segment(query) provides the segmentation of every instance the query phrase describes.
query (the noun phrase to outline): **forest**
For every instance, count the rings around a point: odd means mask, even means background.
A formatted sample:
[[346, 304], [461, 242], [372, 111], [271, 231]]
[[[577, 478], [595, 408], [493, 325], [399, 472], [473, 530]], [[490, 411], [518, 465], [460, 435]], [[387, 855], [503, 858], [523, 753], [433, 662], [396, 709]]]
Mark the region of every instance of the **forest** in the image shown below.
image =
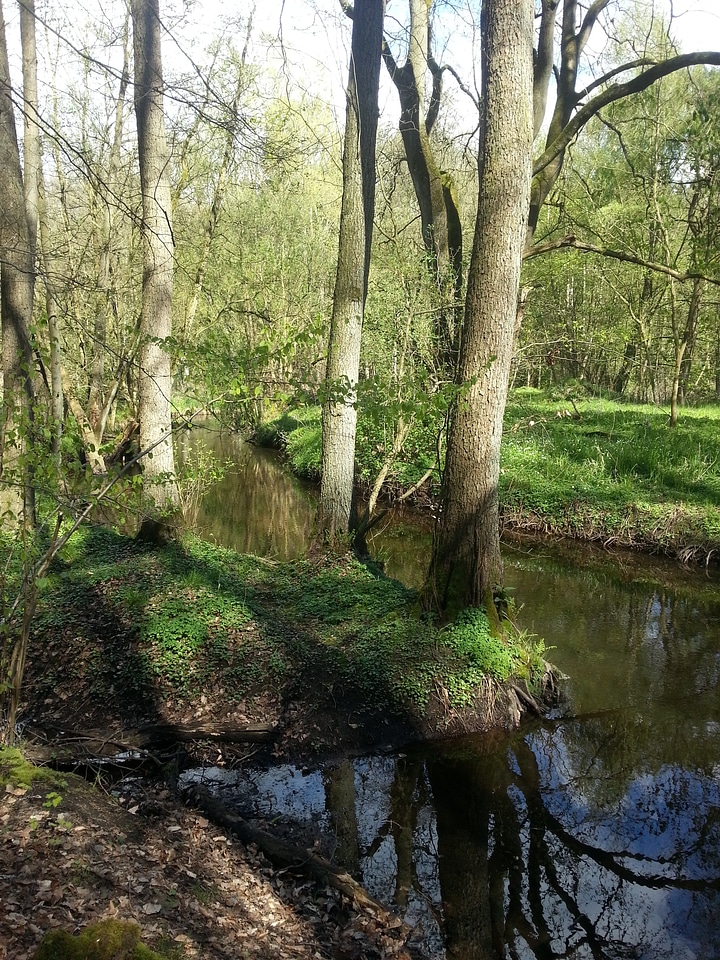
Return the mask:
[[[187, 734], [201, 689], [211, 701], [203, 732], [227, 721], [228, 689], [249, 727], [286, 731], [277, 755], [307, 748], [316, 716], [318, 752], [329, 750], [331, 730], [356, 748], [378, 742], [380, 722], [394, 725], [393, 742], [507, 725], [557, 702], [557, 681], [541, 640], [516, 626], [500, 548], [503, 531], [525, 531], [633, 548], [710, 568], [718, 559], [720, 532], [720, 19], [704, 50], [682, 45], [683, 17], [665, 0], [309, 0], [294, 4], [214, 4], [200, 0], [115, 0], [58, 5], [41, 0], [0, 0], [0, 312], [2, 340], [0, 734], [8, 748], [63, 690], [62, 722], [93, 730], [121, 717], [124, 731], [172, 725]], [[281, 452], [287, 468], [319, 485], [317, 510], [307, 556], [291, 566], [223, 551], [192, 536], [198, 502], [225, 470], [213, 458], [178, 456], [184, 438], [206, 423]], [[423, 586], [416, 592], [384, 577], [371, 555], [373, 530], [402, 502], [433, 516]], [[285, 709], [298, 698], [294, 728]], [[338, 700], [350, 711], [337, 722]]]
[[[504, 582], [498, 544], [501, 516], [521, 525], [667, 550], [683, 558], [711, 558], [717, 545], [717, 441], [713, 427], [720, 389], [720, 328], [717, 308], [718, 52], [684, 53], [675, 38], [672, 11], [659, 4], [546, 2], [515, 11], [460, 11], [451, 4], [399, 3], [303, 9], [310, 26], [285, 35], [281, 16], [273, 33], [252, 9], [205, 24], [205, 48], [191, 40], [203, 17], [202, 6], [113, 5], [75, 19], [21, 0], [2, 42], [3, 343], [2, 503], [5, 529], [24, 531], [30, 594], [9, 599], [6, 623], [31, 616], [33, 590], [62, 546], [91, 514], [134, 515], [143, 536], [165, 536], [214, 470], [208, 463], [176, 469], [173, 436], [203, 415], [285, 449], [296, 469], [321, 478], [317, 536], [330, 546], [344, 542], [362, 553], [386, 497], [430, 496], [439, 517], [421, 603], [429, 611], [467, 604], [493, 612]], [[304, 47], [303, 33], [337, 43], [334, 70]], [[24, 659], [8, 640], [10, 675]], [[502, 421], [510, 416], [501, 466]]]

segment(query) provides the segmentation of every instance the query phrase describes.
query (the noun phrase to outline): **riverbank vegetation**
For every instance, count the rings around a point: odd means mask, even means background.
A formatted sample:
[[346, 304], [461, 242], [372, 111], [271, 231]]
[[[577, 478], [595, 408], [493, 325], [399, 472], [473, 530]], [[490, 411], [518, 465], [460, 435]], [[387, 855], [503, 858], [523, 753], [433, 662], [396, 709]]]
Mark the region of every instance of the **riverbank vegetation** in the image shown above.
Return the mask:
[[[709, 436], [715, 414], [700, 406], [720, 397], [718, 312], [720, 51], [682, 53], [673, 36], [673, 12], [658, 4], [579, 3], [485, 0], [461, 15], [449, 6], [400, 2], [387, 17], [383, 0], [265, 5], [241, 16], [154, 0], [42, 11], [21, 0], [18, 23], [0, 15], [0, 315], [2, 319], [0, 498], [5, 557], [0, 625], [0, 730], [10, 745], [27, 720], [176, 724], [261, 718], [302, 751], [382, 741], [386, 733], [427, 736], [512, 721], [543, 692], [542, 646], [499, 623], [495, 602], [504, 598], [500, 523], [665, 551], [684, 559], [711, 559], [718, 543], [717, 440]], [[316, 550], [292, 566], [221, 553], [192, 539], [171, 543], [184, 509], [187, 523], [212, 466], [182, 480], [176, 464], [177, 433], [210, 410], [223, 424], [258, 435], [279, 415], [303, 420], [284, 432], [288, 457], [306, 473], [322, 469]], [[358, 565], [349, 548], [361, 551], [383, 486], [402, 496], [442, 475], [425, 586], [419, 597]], [[137, 543], [85, 524], [120, 525], [130, 512], [140, 532]], [[352, 510], [356, 480], [370, 491], [365, 513]], [[380, 112], [383, 83], [392, 91], [392, 115]], [[585, 399], [602, 393], [622, 401], [621, 408]], [[511, 396], [500, 449], [508, 386], [524, 386]], [[433, 38], [448, 38], [442, 65]]]
[[[669, 408], [594, 398], [577, 382], [555, 390], [520, 388], [511, 391], [506, 408], [499, 483], [502, 521], [507, 529], [525, 530], [666, 554], [685, 561], [709, 562], [715, 557], [720, 541], [720, 407], [709, 405], [687, 408], [677, 429], [668, 431]], [[316, 479], [320, 470], [320, 408], [294, 409], [258, 429], [255, 442], [281, 447], [292, 469], [300, 476]], [[436, 458], [435, 439], [443, 424], [439, 417], [413, 426], [407, 441], [407, 452], [395, 462], [385, 481], [389, 501], [419, 481]], [[383, 463], [388, 424], [380, 420], [365, 428], [361, 420], [356, 449], [358, 481], [367, 489]], [[436, 467], [415, 498], [422, 507], [435, 508], [439, 495], [439, 472]]]
[[276, 758], [283, 752], [308, 758], [342, 750], [486, 728], [496, 723], [512, 726], [533, 701], [542, 702], [550, 678], [541, 640], [510, 631], [506, 642], [491, 637], [487, 619], [481, 610], [442, 627], [418, 615], [416, 594], [395, 581], [374, 574], [347, 555], [280, 563], [237, 554], [191, 537], [159, 550], [98, 527], [79, 532], [51, 567], [41, 591], [29, 651], [25, 714], [34, 725], [86, 730], [100, 727], [135, 728], [155, 724], [235, 724], [264, 724]]

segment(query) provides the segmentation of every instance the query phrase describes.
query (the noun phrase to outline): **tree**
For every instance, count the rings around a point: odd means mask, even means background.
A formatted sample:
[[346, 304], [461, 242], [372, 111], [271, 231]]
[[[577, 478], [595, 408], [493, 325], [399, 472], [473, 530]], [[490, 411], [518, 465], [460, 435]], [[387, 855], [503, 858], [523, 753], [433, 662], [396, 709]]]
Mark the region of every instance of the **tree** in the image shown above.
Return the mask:
[[[483, 90], [480, 142], [480, 191], [473, 252], [469, 272], [464, 324], [461, 342], [458, 384], [465, 386], [466, 396], [456, 403], [451, 413], [442, 496], [442, 510], [436, 529], [425, 597], [426, 605], [444, 607], [452, 595], [494, 614], [493, 586], [502, 584], [497, 484], [502, 426], [514, 337], [522, 309], [517, 300], [523, 245], [517, 246], [518, 217], [524, 208], [525, 161], [545, 111], [549, 81], [554, 72], [557, 77], [557, 98], [544, 152], [534, 163], [531, 198], [525, 227], [527, 248], [530, 252], [541, 208], [559, 178], [567, 147], [593, 116], [611, 104], [647, 89], [664, 76], [699, 63], [720, 64], [720, 52], [677, 55], [655, 63], [650, 57], [637, 59], [611, 69], [578, 92], [579, 62], [593, 28], [610, 0], [595, 0], [584, 13], [578, 0], [564, 0], [560, 67], [554, 71], [548, 62], [558, 3], [550, 0], [542, 2], [538, 52], [529, 92], [525, 88], [528, 51], [527, 20], [533, 13], [524, 2], [514, 11], [502, 0], [487, 0], [483, 6], [482, 72]], [[526, 125], [526, 93], [531, 105], [530, 132]], [[622, 73], [636, 73], [629, 81], [613, 82]], [[507, 198], [496, 196], [498, 187], [507, 189]], [[517, 125], [509, 118], [516, 112]]]
[[35, 397], [33, 378], [33, 360], [30, 330], [32, 319], [35, 273], [34, 252], [26, 206], [21, 162], [14, 116], [13, 97], [8, 60], [4, 12], [0, 1], [0, 312], [2, 316], [2, 370], [3, 374], [2, 421], [0, 432], [0, 473], [3, 482], [0, 491], [0, 513], [18, 525], [24, 514], [29, 523], [34, 523], [34, 495], [27, 455]]
[[378, 110], [378, 94], [384, 8], [384, 0], [358, 0], [354, 8], [343, 155], [343, 189], [337, 271], [327, 360], [323, 422], [322, 479], [318, 514], [319, 528], [331, 542], [350, 531], [354, 476], [355, 440], [357, 419], [356, 398], [362, 329], [369, 271], [375, 196], [375, 150]]
[[430, 601], [444, 606], [461, 579], [468, 603], [494, 611], [492, 587], [502, 579], [498, 529], [498, 489], [500, 442], [515, 328], [522, 257], [530, 198], [533, 132], [532, 70], [533, 58], [533, 1], [527, 0], [485, 0], [482, 27], [482, 116], [479, 155], [479, 198], [457, 378], [458, 385], [467, 385], [467, 390], [455, 403], [450, 424], [442, 494], [443, 510], [436, 532], [427, 591]]
[[[401, 110], [399, 126], [409, 170], [419, 209], [423, 242], [431, 271], [438, 293], [435, 328], [436, 354], [445, 375], [452, 374], [457, 358], [461, 312], [462, 274], [462, 226], [454, 183], [449, 173], [440, 169], [431, 142], [431, 135], [439, 113], [445, 68], [439, 65], [433, 55], [430, 16], [431, 4], [426, 0], [409, 0], [410, 18], [405, 64], [399, 66], [387, 41], [383, 41], [383, 58], [389, 74], [398, 92]], [[427, 93], [427, 71], [432, 78], [431, 93]]]
[[161, 57], [159, 0], [132, 0], [135, 96], [142, 202], [143, 272], [138, 395], [141, 449], [151, 451], [143, 466], [146, 499], [152, 512], [159, 515], [175, 510], [178, 504], [171, 430], [171, 358], [165, 343], [172, 330], [173, 252], [174, 246], [171, 222], [171, 207], [168, 171], [168, 155], [164, 125], [162, 61]]

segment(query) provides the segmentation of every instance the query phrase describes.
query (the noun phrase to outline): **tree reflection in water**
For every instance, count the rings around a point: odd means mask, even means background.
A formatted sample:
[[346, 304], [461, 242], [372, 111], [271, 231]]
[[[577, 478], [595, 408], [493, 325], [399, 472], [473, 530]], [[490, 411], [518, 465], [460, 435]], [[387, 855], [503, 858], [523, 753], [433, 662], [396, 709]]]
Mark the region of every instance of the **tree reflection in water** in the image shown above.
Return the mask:
[[[373, 895], [395, 906], [417, 930], [429, 955], [467, 960], [553, 958], [620, 960], [720, 960], [720, 610], [717, 587], [697, 574], [683, 578], [660, 570], [663, 587], [648, 586], [638, 559], [614, 558], [611, 572], [560, 563], [543, 547], [507, 558], [508, 580], [532, 603], [518, 614], [522, 626], [544, 637], [555, 648], [550, 657], [571, 677], [574, 717], [541, 723], [513, 735], [440, 744], [397, 757], [381, 756], [346, 762], [337, 770], [305, 774], [291, 768], [258, 775], [252, 789], [269, 797], [267, 810], [327, 825], [335, 838], [336, 854], [361, 875]], [[297, 556], [304, 550], [314, 511], [311, 494], [282, 472], [272, 459], [243, 444], [227, 450], [228, 437], [216, 436], [218, 458], [234, 457], [238, 467], [205, 503], [205, 535], [241, 550], [279, 557]], [[428, 531], [397, 526], [386, 533], [384, 552], [392, 571], [395, 556], [427, 558]], [[413, 584], [413, 570], [402, 567], [404, 581]]]
[[[596, 723], [579, 721], [542, 727], [488, 750], [478, 741], [433, 750], [422, 763], [398, 762], [389, 796], [415, 791], [412, 811], [392, 805], [378, 820], [412, 824], [430, 812], [437, 840], [437, 870], [427, 862], [435, 859], [432, 846], [414, 844], [412, 881], [419, 897], [435, 905], [442, 899], [442, 922], [448, 956], [473, 960], [498, 957], [653, 958], [718, 958], [716, 931], [720, 929], [720, 784], [717, 771], [690, 770], [667, 764], [655, 773], [633, 776], [620, 797], [613, 782], [613, 736]], [[380, 868], [371, 862], [364, 867], [365, 880], [373, 891], [386, 897], [395, 893], [389, 875], [379, 882]], [[417, 790], [420, 781], [430, 786], [432, 797]], [[596, 753], [588, 764], [588, 743], [595, 743]], [[394, 858], [388, 854], [383, 859], [385, 871]], [[396, 847], [395, 860], [400, 865], [402, 854]], [[434, 908], [428, 916], [434, 922], [438, 915]], [[405, 903], [394, 894], [398, 907]]]

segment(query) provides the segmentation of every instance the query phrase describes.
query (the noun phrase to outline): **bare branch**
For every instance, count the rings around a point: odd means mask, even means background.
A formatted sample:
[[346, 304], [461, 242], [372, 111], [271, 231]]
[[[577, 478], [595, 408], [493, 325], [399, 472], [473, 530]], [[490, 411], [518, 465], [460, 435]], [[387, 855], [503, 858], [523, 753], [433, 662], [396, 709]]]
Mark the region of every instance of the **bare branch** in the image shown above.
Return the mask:
[[688, 67], [702, 64], [720, 66], [720, 52], [707, 51], [680, 55], [657, 64], [626, 83], [615, 84], [593, 98], [575, 114], [535, 163], [533, 173], [537, 175], [562, 153], [587, 122], [603, 108], [614, 102], [644, 90], [661, 78]]
[[665, 275], [679, 282], [685, 282], [691, 280], [703, 280], [720, 288], [720, 279], [697, 271], [682, 272], [657, 262], [648, 260], [628, 252], [615, 250], [594, 245], [580, 240], [572, 234], [558, 240], [537, 244], [527, 247], [523, 254], [523, 261], [557, 250], [571, 248], [587, 253], [591, 253], [612, 259], [633, 264]]

